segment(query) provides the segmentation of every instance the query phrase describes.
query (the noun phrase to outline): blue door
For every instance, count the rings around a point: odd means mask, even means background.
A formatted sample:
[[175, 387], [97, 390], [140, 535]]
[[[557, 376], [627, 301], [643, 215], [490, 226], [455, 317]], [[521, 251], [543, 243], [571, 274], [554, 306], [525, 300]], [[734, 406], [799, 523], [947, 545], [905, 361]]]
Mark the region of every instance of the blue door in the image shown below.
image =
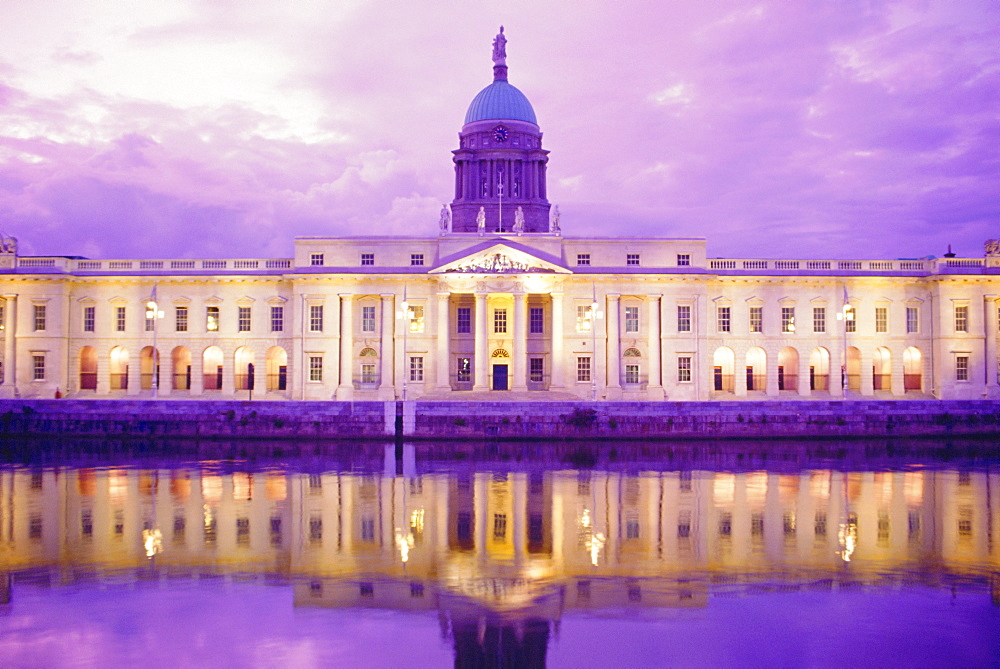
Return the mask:
[[492, 390], [508, 390], [508, 365], [504, 364], [494, 364], [492, 377], [493, 381]]

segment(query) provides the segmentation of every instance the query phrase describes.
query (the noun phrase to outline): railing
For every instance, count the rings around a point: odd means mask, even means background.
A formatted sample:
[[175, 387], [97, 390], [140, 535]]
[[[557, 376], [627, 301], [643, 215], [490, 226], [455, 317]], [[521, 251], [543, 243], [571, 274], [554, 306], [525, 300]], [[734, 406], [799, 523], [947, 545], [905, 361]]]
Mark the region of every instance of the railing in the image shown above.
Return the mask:
[[364, 390], [377, 389], [380, 384], [380, 374], [376, 372], [373, 374], [365, 374], [355, 375], [353, 378], [353, 385], [356, 390]]
[[760, 374], [746, 374], [747, 384], [747, 391], [762, 391], [766, 390], [766, 375]]
[[190, 390], [191, 379], [190, 370], [189, 372], [173, 374], [173, 390]]
[[891, 390], [891, 374], [873, 374], [873, 390]]
[[788, 374], [778, 374], [778, 387], [779, 391], [798, 391], [798, 374]]
[[80, 372], [80, 390], [97, 390], [97, 372]]
[[203, 374], [203, 390], [222, 390], [222, 374], [211, 373], [211, 374]]
[[127, 390], [128, 386], [128, 373], [112, 373], [110, 376], [110, 390]]
[[734, 375], [730, 374], [717, 374], [714, 375], [714, 390], [718, 392], [734, 392]]
[[829, 375], [825, 374], [810, 374], [810, 391], [829, 391]]
[[266, 375], [266, 391], [283, 391], [287, 390], [287, 373], [280, 373], [276, 374], [270, 374]]
[[904, 391], [911, 390], [919, 391], [922, 390], [922, 374], [904, 374]]
[[[754, 259], [709, 259], [709, 270], [788, 270], [829, 271], [833, 270], [846, 271], [872, 271], [885, 272], [908, 271], [933, 271], [936, 263], [941, 261], [927, 260], [777, 260]], [[950, 259], [943, 264], [949, 267], [981, 267], [985, 262], [980, 259], [962, 260]]]
[[278, 269], [291, 269], [292, 259], [251, 259], [151, 260], [106, 260], [47, 258], [23, 258], [18, 261], [18, 267], [30, 268], [53, 267], [81, 271], [92, 271], [113, 270], [124, 271], [147, 270], [221, 270], [228, 269], [237, 270]]
[[847, 374], [848, 384], [848, 391], [860, 391], [861, 387], [861, 378], [859, 374]]
[[[141, 382], [140, 388], [144, 390], [151, 390], [153, 387], [154, 373], [143, 373], [140, 380]], [[156, 385], [159, 387], [159, 384]]]

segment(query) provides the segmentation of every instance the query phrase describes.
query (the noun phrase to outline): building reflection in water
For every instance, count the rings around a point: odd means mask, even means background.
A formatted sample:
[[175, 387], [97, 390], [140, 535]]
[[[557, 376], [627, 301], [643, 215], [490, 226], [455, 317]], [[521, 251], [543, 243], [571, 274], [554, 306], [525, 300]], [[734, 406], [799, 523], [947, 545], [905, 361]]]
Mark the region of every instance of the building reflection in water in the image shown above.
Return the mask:
[[544, 665], [547, 642], [569, 610], [657, 612], [666, 608], [707, 606], [710, 595], [748, 593], [761, 584], [834, 588], [916, 578], [935, 583], [972, 578], [992, 583], [995, 604], [1000, 566], [1000, 514], [997, 510], [1000, 470], [913, 469], [894, 471], [841, 471], [818, 469], [791, 474], [762, 471], [600, 471], [563, 469], [512, 471], [466, 469], [406, 476], [389, 473], [294, 472], [277, 469], [240, 470], [238, 463], [203, 462], [194, 466], [153, 468], [7, 468], [0, 471], [0, 568], [5, 602], [19, 573], [47, 571], [57, 583], [155, 569], [177, 576], [265, 574], [291, 583], [295, 606], [385, 608], [437, 614], [460, 659], [502, 658], [507, 666]]

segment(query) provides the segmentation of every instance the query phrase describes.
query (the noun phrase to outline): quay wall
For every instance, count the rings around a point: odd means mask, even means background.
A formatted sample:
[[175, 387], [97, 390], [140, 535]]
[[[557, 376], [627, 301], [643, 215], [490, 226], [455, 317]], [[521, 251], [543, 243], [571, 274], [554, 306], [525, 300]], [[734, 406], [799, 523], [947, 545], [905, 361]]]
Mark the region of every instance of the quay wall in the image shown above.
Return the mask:
[[660, 440], [691, 439], [865, 438], [932, 436], [1000, 436], [1000, 400], [949, 401], [933, 400], [884, 401], [880, 400], [791, 402], [309, 402], [135, 400], [0, 400], [0, 437], [52, 436], [229, 439], [346, 439], [468, 440], [627, 439]]

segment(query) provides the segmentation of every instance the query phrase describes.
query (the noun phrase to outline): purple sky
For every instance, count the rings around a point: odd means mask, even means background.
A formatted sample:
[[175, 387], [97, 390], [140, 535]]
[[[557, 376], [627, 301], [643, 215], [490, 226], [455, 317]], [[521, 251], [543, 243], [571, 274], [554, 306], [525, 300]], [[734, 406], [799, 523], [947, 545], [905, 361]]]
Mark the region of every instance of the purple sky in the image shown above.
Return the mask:
[[468, 103], [491, 79], [490, 43], [500, 23], [505, 24], [510, 81], [531, 99], [550, 151], [549, 199], [560, 207], [566, 235], [705, 236], [710, 257], [892, 258], [942, 254], [950, 242], [960, 256], [981, 256], [984, 239], [1000, 236], [1000, 14], [993, 0], [821, 2], [808, 0], [633, 2], [582, 0], [573, 3], [344, 0], [282, 3], [266, 0], [83, 2], [76, 0], [7, 0], [0, 5], [0, 231], [19, 237], [22, 253], [112, 257], [287, 257], [299, 235], [436, 234], [439, 207], [453, 198], [452, 154]]

